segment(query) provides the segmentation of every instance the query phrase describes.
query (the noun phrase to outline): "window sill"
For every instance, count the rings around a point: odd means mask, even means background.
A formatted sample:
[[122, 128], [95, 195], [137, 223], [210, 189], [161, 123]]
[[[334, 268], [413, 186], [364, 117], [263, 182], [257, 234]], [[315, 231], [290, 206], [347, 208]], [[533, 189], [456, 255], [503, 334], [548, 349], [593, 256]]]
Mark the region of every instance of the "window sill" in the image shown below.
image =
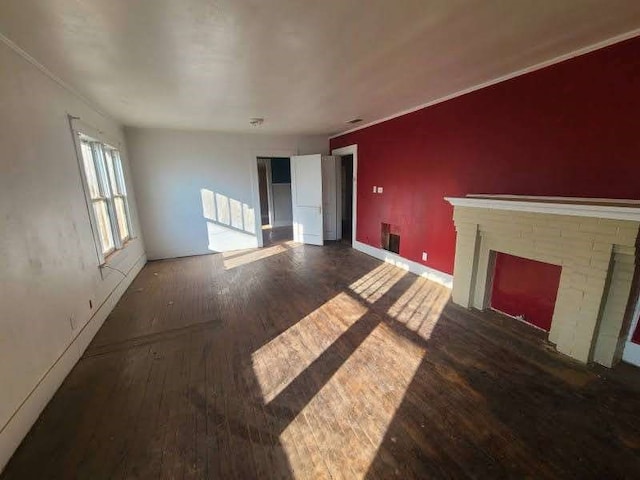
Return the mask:
[[137, 242], [137, 237], [133, 237], [126, 241], [122, 248], [113, 251], [106, 257], [104, 263], [99, 266], [100, 273], [103, 280], [107, 279], [112, 273], [117, 273], [121, 276], [126, 276], [126, 272], [119, 267], [123, 265], [129, 256], [132, 246]]

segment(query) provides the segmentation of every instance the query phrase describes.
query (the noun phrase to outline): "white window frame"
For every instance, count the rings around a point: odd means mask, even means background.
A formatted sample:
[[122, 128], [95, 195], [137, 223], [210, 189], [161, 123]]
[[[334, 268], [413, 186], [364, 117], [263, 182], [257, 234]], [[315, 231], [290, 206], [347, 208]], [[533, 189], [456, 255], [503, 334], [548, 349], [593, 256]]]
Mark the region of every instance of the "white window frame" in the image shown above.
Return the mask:
[[[128, 199], [128, 183], [125, 169], [123, 163], [123, 157], [119, 142], [110, 141], [103, 133], [71, 117], [71, 123], [73, 138], [80, 175], [92, 231], [99, 266], [104, 266], [116, 252], [125, 248], [135, 236]], [[104, 250], [100, 234], [100, 228], [93, 205], [98, 202], [106, 202], [108, 222], [112, 239], [113, 247]], [[96, 174], [100, 194], [92, 197], [84, 162], [82, 147], [83, 143], [87, 143], [90, 147], [92, 152], [92, 159]], [[120, 227], [116, 210], [116, 199], [121, 199], [125, 216], [125, 225], [128, 231], [128, 235], [121, 235]], [[117, 154], [110, 159], [113, 166], [114, 178], [108, 171], [106, 152], [110, 155]], [[101, 161], [96, 162], [96, 156], [101, 156]]]

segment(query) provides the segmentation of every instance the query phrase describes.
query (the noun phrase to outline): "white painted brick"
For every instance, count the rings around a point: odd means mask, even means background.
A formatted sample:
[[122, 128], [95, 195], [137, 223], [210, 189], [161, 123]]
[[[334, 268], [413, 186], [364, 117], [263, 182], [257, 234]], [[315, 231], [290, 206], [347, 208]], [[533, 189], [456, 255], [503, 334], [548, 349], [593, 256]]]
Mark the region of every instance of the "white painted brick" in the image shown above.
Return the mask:
[[561, 235], [561, 228], [557, 227], [550, 226], [544, 225], [545, 226], [537, 225], [532, 225], [532, 232], [535, 236], [542, 237], [549, 237], [555, 239], [559, 239]]
[[579, 307], [581, 311], [593, 311], [597, 312], [600, 308], [601, 304], [603, 300], [603, 294], [600, 292], [596, 292], [585, 290], [584, 295], [580, 303]]
[[574, 271], [574, 272], [569, 273], [566, 277], [567, 282], [573, 286], [577, 286], [584, 285], [587, 281], [588, 276], [586, 274]]
[[585, 222], [585, 217], [566, 215], [547, 215], [546, 218], [551, 222], [556, 222], [562, 224], [573, 224], [577, 225], [581, 224]]
[[616, 294], [623, 295], [628, 297], [629, 293], [628, 292], [632, 283], [632, 277], [626, 278], [621, 278], [616, 275], [610, 283], [609, 290], [616, 293]]
[[564, 257], [566, 254], [566, 250], [563, 246], [556, 242], [552, 242], [541, 240], [537, 240], [533, 242], [533, 250], [536, 252], [547, 253], [555, 256]]
[[610, 263], [609, 259], [604, 260], [606, 259], [592, 257], [590, 260], [590, 265], [594, 268], [604, 270], [608, 270], [610, 265]]
[[606, 270], [598, 269], [595, 268], [588, 263], [582, 264], [575, 263], [570, 265], [573, 270], [579, 273], [583, 273], [588, 276], [592, 276], [606, 278]]
[[474, 233], [477, 229], [477, 224], [473, 223], [465, 222], [455, 222], [456, 231], [461, 232], [470, 231], [474, 231]]
[[575, 250], [582, 250], [586, 252], [590, 252], [593, 251], [593, 240], [586, 238], [565, 238], [558, 239], [558, 244], [567, 249], [572, 251]]
[[582, 302], [584, 294], [583, 290], [570, 287], [560, 288], [558, 294], [557, 301], [563, 302], [578, 303]]
[[619, 230], [615, 237], [614, 243], [630, 246], [635, 246], [637, 239], [637, 232], [631, 232], [624, 230]]
[[[454, 219], [458, 233], [457, 248], [469, 258], [462, 262], [456, 254], [455, 275], [460, 271], [461, 278], [467, 283], [471, 277], [471, 271], [476, 242], [480, 240], [480, 262], [485, 264], [487, 252], [493, 250], [535, 260], [557, 264], [563, 267], [550, 337], [557, 345], [559, 350], [586, 362], [596, 336], [595, 328], [602, 303], [602, 317], [597, 348], [599, 361], [606, 363], [612, 359], [616, 348], [621, 323], [629, 296], [629, 290], [634, 270], [636, 252], [635, 243], [638, 233], [638, 223], [625, 221], [568, 216], [550, 215], [525, 212], [511, 212], [455, 207]], [[609, 288], [605, 296], [604, 288], [613, 250], [615, 261]], [[460, 292], [456, 292], [456, 282], [454, 282], [454, 297], [460, 297]], [[474, 292], [462, 293], [472, 297]]]
[[588, 233], [569, 230], [563, 227], [561, 230], [561, 241], [564, 241], [566, 239], [571, 239], [594, 242], [595, 238], [595, 234]]
[[616, 235], [615, 234], [617, 230], [617, 226], [613, 228], [602, 224], [596, 221], [589, 221], [589, 219], [585, 219], [582, 223], [579, 224], [578, 231], [587, 233], [608, 234]]
[[623, 297], [628, 297], [632, 281], [632, 277], [622, 278], [618, 275], [614, 274], [608, 287], [609, 295], [619, 295]]
[[620, 221], [617, 225], [617, 229], [619, 233], [630, 234], [632, 234], [637, 235], [638, 233], [639, 226], [637, 223], [624, 221]]
[[612, 248], [612, 244], [608, 242], [597, 241], [593, 241], [592, 244], [592, 250], [598, 252], [604, 252], [608, 253], [611, 252]]
[[613, 250], [617, 261], [628, 263], [635, 263], [636, 261], [635, 255], [636, 255], [636, 246], [617, 245], [613, 245]]
[[636, 238], [632, 236], [617, 235], [616, 233], [592, 233], [594, 241], [601, 241], [616, 244], [632, 246], [635, 245]]

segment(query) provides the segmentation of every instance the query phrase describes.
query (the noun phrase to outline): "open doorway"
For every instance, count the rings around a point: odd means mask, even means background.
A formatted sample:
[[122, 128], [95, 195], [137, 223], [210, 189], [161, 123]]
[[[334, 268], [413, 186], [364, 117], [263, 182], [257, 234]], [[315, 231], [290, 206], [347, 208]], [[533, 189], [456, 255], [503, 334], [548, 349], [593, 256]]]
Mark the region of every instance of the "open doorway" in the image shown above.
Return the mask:
[[270, 226], [270, 215], [268, 187], [269, 183], [267, 163], [268, 159], [262, 158], [258, 158], [257, 162], [259, 186], [259, 194], [261, 217], [261, 225], [264, 229], [265, 226]]
[[347, 146], [334, 149], [331, 151], [332, 155], [339, 158], [336, 164], [336, 179], [337, 193], [336, 197], [338, 202], [337, 215], [338, 238], [351, 245], [356, 249], [360, 249], [360, 245], [357, 239], [357, 201], [358, 193], [357, 181], [358, 163], [357, 144]]
[[292, 224], [291, 176], [290, 157], [258, 157], [257, 160], [259, 196], [263, 246], [269, 246], [286, 241], [292, 240], [293, 236]]
[[341, 235], [342, 241], [351, 244], [353, 240], [353, 234], [352, 230], [353, 220], [353, 155], [350, 154], [340, 157], [340, 171], [341, 197], [340, 201], [341, 205]]

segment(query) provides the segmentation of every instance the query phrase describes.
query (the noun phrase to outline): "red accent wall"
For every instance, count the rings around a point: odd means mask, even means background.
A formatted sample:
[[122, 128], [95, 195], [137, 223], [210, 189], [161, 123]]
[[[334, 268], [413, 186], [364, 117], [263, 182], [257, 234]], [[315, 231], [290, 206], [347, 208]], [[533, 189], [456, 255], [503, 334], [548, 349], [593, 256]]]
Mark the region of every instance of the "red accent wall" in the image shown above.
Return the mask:
[[[378, 247], [381, 221], [398, 225], [401, 231], [401, 256], [447, 273], [452, 273], [455, 248], [455, 232], [452, 220], [453, 209], [442, 197], [477, 193], [579, 196], [640, 199], [640, 36], [633, 39], [510, 80], [331, 140], [331, 148], [358, 144], [358, 209], [357, 240]], [[384, 194], [372, 194], [372, 185], [384, 186]], [[428, 252], [428, 262], [421, 261], [422, 250]]]
[[550, 330], [560, 280], [561, 270], [560, 266], [550, 264], [501, 253], [497, 253], [496, 258], [491, 301], [491, 307], [513, 316], [524, 315], [524, 320], [546, 331]]

